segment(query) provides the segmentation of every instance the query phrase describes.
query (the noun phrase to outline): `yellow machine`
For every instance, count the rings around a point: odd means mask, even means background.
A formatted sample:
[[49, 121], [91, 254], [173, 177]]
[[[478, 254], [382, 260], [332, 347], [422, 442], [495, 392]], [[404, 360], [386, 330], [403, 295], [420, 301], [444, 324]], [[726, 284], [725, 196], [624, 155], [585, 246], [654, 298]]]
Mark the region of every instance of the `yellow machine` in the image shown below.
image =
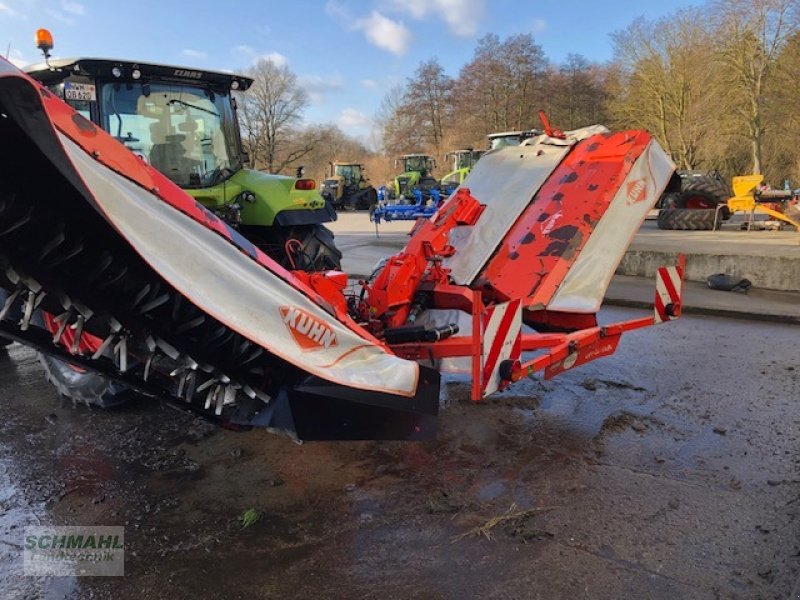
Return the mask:
[[789, 190], [776, 190], [760, 189], [763, 179], [763, 175], [747, 175], [732, 178], [732, 187], [733, 195], [725, 205], [731, 213], [740, 212], [746, 212], [750, 214], [748, 225], [749, 230], [756, 212], [769, 215], [775, 219], [788, 223], [800, 232], [800, 211], [795, 204], [797, 197], [795, 193]]
[[330, 164], [330, 174], [322, 183], [322, 196], [337, 209], [344, 210], [363, 210], [373, 208], [377, 202], [377, 192], [368, 179], [363, 164], [351, 162], [336, 162]]

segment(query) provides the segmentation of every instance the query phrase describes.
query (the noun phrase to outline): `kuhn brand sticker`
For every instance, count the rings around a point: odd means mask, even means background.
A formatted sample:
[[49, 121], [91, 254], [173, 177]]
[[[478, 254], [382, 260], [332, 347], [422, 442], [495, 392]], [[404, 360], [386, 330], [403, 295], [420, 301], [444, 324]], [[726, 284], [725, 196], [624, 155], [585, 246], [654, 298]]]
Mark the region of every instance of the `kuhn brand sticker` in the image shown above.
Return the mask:
[[647, 186], [644, 179], [638, 179], [628, 183], [626, 191], [627, 195], [627, 204], [630, 205], [636, 204], [645, 200], [647, 196]]
[[302, 309], [289, 306], [281, 306], [279, 310], [284, 323], [299, 346], [306, 351], [326, 349], [337, 345], [336, 334], [329, 325]]

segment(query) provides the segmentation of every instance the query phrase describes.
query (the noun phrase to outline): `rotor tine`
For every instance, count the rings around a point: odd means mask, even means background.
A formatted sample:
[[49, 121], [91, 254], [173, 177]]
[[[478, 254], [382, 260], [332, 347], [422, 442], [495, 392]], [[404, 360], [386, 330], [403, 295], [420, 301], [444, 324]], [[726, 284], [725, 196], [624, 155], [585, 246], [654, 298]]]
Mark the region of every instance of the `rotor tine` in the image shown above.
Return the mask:
[[173, 346], [161, 338], [156, 338], [155, 342], [158, 348], [171, 359], [176, 360], [179, 358], [180, 354], [178, 350]]
[[235, 399], [236, 393], [236, 388], [232, 385], [228, 385], [224, 387], [224, 391], [219, 394], [215, 410], [215, 415], [220, 416], [223, 410], [224, 405], [232, 403]]
[[55, 322], [60, 323], [58, 329], [53, 337], [53, 343], [58, 344], [65, 330], [69, 324], [70, 318], [72, 315], [72, 310], [68, 310], [55, 317], [54, 320]]
[[[185, 384], [189, 374], [189, 371], [183, 371], [179, 378], [177, 391], [175, 396], [183, 397], [184, 390]], [[174, 370], [173, 373], [177, 373]]]
[[46, 295], [46, 292], [42, 291], [41, 291], [36, 298], [34, 302], [34, 310], [38, 308]]
[[271, 398], [269, 395], [262, 391], [252, 387], [246, 384], [242, 384], [242, 391], [252, 399], [258, 398], [259, 399], [266, 404], [270, 402]]
[[190, 371], [187, 378], [188, 379], [187, 384], [188, 384], [185, 391], [185, 398], [186, 402], [191, 402], [194, 395], [197, 381], [197, 375], [195, 371]]
[[155, 353], [150, 353], [147, 358], [145, 364], [143, 376], [143, 379], [146, 383], [148, 379], [153, 358]]
[[84, 316], [79, 314], [77, 317], [75, 325], [75, 334], [72, 345], [71, 349], [71, 353], [76, 354], [80, 345], [84, 326], [85, 320]]
[[34, 306], [36, 295], [33, 291], [28, 291], [26, 300], [25, 301], [22, 319], [20, 321], [20, 331], [27, 331], [29, 326], [31, 317], [33, 313]]
[[18, 289], [7, 297], [2, 309], [0, 309], [0, 320], [4, 319], [7, 315], [14, 303], [22, 292], [22, 289]]
[[215, 400], [215, 396], [219, 387], [218, 385], [210, 388], [206, 396], [204, 408], [205, 410], [209, 410], [211, 406], [213, 400]]
[[118, 368], [121, 373], [125, 373], [127, 370], [127, 364], [128, 362], [127, 357], [127, 336], [121, 336], [114, 349], [114, 353], [118, 358]]
[[116, 333], [112, 332], [107, 336], [96, 351], [92, 356], [92, 360], [96, 360], [101, 357], [108, 348], [114, 341], [117, 336]]
[[211, 377], [197, 387], [196, 392], [201, 392], [207, 389], [215, 383], [217, 381], [212, 377]]

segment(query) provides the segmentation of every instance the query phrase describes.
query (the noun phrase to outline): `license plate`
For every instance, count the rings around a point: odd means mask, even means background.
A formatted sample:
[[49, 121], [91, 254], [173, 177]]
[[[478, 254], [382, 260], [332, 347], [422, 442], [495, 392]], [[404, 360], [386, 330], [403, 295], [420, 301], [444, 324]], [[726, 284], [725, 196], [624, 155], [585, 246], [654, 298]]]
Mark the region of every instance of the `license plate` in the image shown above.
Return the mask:
[[64, 87], [65, 97], [67, 100], [90, 101], [96, 101], [96, 86], [92, 84], [65, 82]]

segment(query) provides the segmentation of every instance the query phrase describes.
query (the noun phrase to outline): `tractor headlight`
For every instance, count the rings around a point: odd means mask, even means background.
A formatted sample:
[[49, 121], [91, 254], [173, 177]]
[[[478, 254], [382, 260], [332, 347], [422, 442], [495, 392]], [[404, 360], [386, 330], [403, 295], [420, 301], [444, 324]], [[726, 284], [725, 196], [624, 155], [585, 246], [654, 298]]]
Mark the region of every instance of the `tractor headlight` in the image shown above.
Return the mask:
[[120, 78], [122, 74], [121, 68], [114, 66], [111, 71], [112, 75], [116, 78]]

